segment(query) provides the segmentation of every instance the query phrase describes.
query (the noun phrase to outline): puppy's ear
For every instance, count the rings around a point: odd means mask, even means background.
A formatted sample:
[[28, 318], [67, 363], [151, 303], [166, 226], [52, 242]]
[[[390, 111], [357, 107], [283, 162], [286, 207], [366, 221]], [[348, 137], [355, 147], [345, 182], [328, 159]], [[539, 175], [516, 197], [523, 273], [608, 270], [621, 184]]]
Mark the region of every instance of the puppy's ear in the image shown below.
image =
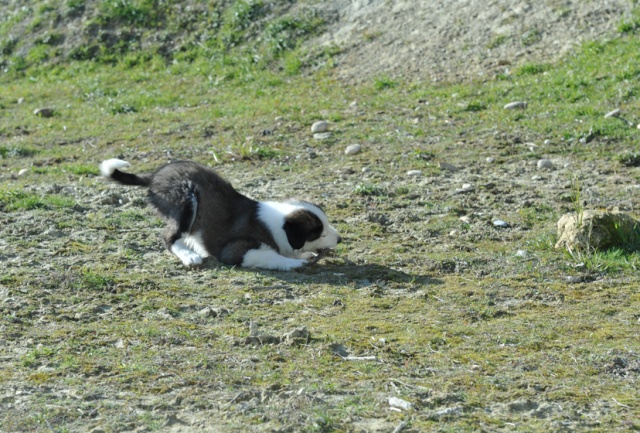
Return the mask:
[[289, 243], [293, 249], [301, 249], [307, 241], [312, 241], [319, 238], [323, 230], [323, 225], [321, 220], [315, 214], [310, 211], [305, 209], [301, 209], [292, 213], [285, 218], [285, 222], [282, 229], [285, 231]]

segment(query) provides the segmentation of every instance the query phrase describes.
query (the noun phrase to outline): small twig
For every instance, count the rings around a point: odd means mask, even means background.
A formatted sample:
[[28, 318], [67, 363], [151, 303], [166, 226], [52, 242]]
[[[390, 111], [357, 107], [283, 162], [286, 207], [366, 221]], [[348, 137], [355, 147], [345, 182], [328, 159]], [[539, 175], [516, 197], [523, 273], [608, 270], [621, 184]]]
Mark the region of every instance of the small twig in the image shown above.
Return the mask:
[[631, 407], [627, 405], [619, 402], [614, 398], [611, 399], [618, 405], [622, 407], [628, 408]]
[[223, 410], [225, 410], [229, 408], [235, 401], [243, 395], [243, 392], [240, 392], [234, 397], [230, 400], [224, 408]]
[[326, 248], [319, 250], [317, 254], [312, 259], [308, 260], [305, 264], [305, 266], [310, 266], [314, 265], [320, 260], [325, 257], [329, 253], [330, 249]]
[[616, 118], [626, 123], [630, 126], [634, 126], [634, 123], [628, 120], [621, 116], [621, 111], [620, 109], [616, 109], [604, 115], [605, 118], [612, 118], [610, 117]]
[[417, 385], [412, 385], [395, 378], [390, 378], [389, 380], [393, 382], [396, 382], [409, 388], [428, 391], [429, 389], [425, 387]]
[[352, 361], [363, 361], [370, 360], [377, 361], [378, 359], [377, 357], [372, 355], [373, 356], [350, 356], [342, 357], [343, 360]]

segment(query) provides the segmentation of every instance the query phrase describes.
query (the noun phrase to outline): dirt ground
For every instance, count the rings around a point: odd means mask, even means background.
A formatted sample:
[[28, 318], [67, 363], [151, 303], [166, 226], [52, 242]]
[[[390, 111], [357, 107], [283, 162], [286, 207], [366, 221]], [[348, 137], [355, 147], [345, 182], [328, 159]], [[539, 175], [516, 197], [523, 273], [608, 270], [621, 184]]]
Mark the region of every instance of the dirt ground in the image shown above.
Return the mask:
[[488, 76], [522, 63], [553, 61], [567, 55], [575, 47], [589, 40], [606, 38], [613, 35], [621, 20], [630, 15], [633, 5], [629, 0], [604, 0], [522, 1], [440, 0], [417, 3], [413, 1], [335, 0], [320, 3], [319, 7], [329, 17], [331, 24], [325, 33], [311, 44], [336, 44], [344, 50], [338, 58], [338, 75], [355, 83], [380, 75], [403, 76], [410, 80], [437, 80], [451, 81]]

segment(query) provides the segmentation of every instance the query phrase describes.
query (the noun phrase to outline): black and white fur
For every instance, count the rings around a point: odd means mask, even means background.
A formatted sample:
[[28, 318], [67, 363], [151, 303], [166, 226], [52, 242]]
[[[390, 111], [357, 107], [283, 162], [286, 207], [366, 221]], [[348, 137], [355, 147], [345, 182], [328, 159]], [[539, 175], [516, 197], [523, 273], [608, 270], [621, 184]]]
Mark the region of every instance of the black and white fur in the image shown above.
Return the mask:
[[100, 164], [101, 175], [123, 184], [147, 187], [150, 204], [167, 223], [163, 236], [166, 247], [187, 266], [201, 264], [204, 257], [213, 256], [221, 263], [246, 267], [288, 271], [306, 265], [321, 251], [335, 247], [341, 240], [336, 230], [328, 223], [327, 216], [321, 208], [306, 201], [292, 200], [281, 202], [268, 201], [260, 202], [251, 199], [237, 192], [230, 183], [211, 170], [194, 162], [173, 162], [163, 166], [154, 172], [137, 175], [120, 171], [131, 164], [119, 159], [108, 159]]

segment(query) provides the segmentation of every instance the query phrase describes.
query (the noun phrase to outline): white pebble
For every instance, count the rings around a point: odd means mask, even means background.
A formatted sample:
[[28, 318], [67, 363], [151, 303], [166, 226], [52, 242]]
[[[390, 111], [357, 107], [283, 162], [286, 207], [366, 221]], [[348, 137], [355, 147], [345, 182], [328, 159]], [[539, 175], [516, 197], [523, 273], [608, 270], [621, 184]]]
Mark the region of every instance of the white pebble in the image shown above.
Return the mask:
[[370, 171], [370, 168], [368, 167], [363, 167], [361, 171], [363, 172], [361, 173], [366, 173]]
[[553, 164], [551, 160], [547, 159], [540, 159], [537, 163], [537, 168], [540, 169], [549, 169], [553, 168]]
[[389, 397], [388, 402], [391, 407], [399, 408], [400, 409], [407, 410], [411, 409], [412, 405], [412, 403], [396, 397]]
[[29, 172], [29, 169], [24, 168], [22, 169], [18, 172], [18, 176], [21, 176]]
[[345, 154], [348, 155], [352, 155], [356, 154], [360, 152], [362, 147], [361, 146], [360, 144], [352, 144], [348, 146], [347, 146], [345, 150]]
[[407, 173], [408, 176], [420, 176], [422, 175], [422, 171], [418, 170], [409, 170]]
[[318, 133], [323, 133], [328, 131], [328, 122], [326, 121], [318, 121], [314, 123], [313, 123], [311, 128], [311, 132], [315, 134]]
[[458, 188], [455, 190], [455, 194], [461, 194], [468, 193], [474, 191], [474, 187], [470, 184], [466, 183], [462, 185], [462, 188]]
[[520, 250], [522, 249], [518, 250], [517, 251], [515, 255], [518, 257], [527, 257], [528, 254], [526, 250]]
[[509, 103], [504, 106], [504, 109], [510, 110], [521, 109], [525, 109], [527, 106], [527, 102], [521, 101], [516, 101]]
[[502, 220], [495, 220], [494, 219], [493, 224], [495, 227], [504, 228], [509, 227], [509, 224], [506, 222]]
[[495, 162], [495, 158], [493, 157], [487, 157], [486, 160], [487, 163], [491, 163]]

